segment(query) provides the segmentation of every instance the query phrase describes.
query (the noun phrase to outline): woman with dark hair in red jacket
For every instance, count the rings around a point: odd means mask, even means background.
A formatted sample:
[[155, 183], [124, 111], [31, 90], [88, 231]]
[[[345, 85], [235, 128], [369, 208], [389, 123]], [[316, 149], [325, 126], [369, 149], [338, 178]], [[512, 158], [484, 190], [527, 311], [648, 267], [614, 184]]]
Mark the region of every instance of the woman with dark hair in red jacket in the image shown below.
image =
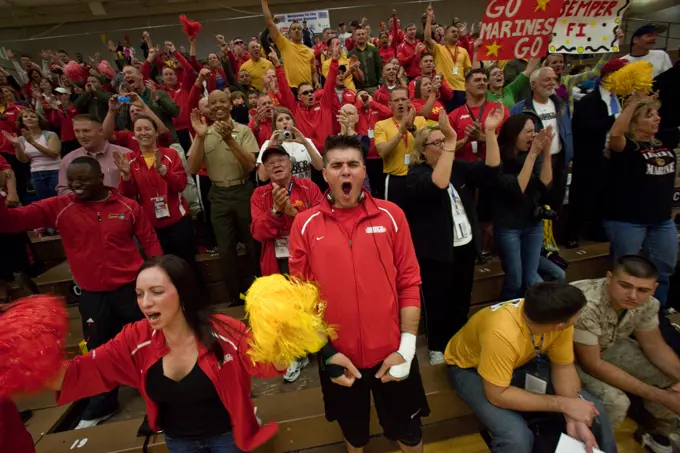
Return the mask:
[[121, 173], [119, 189], [124, 196], [137, 200], [154, 227], [164, 253], [177, 255], [189, 263], [193, 269], [197, 270], [195, 255], [197, 251], [194, 238], [193, 226], [187, 203], [181, 195], [186, 187], [188, 177], [178, 153], [174, 149], [157, 146], [158, 134], [157, 124], [150, 117], [141, 115], [133, 119], [133, 130], [135, 139], [139, 146], [137, 150], [125, 155], [115, 153], [115, 162]]
[[211, 313], [198, 294], [196, 280], [188, 264], [176, 256], [166, 255], [145, 263], [138, 275], [136, 285], [137, 303], [146, 318], [128, 326], [112, 340], [87, 354], [69, 361], [49, 387], [57, 391], [57, 403], [64, 404], [124, 384], [138, 389], [145, 401], [150, 426], [155, 431], [163, 430], [167, 447], [170, 453], [208, 449], [213, 453], [233, 453], [253, 450], [274, 436], [278, 427], [275, 423], [259, 426], [250, 396], [250, 376], [266, 378], [280, 375], [278, 368], [271, 364], [254, 364], [248, 352], [250, 336], [244, 324], [225, 315]]
[[439, 91], [442, 81], [441, 77], [435, 76], [434, 80], [426, 76], [422, 76], [416, 79], [414, 94], [410, 101], [416, 110], [416, 114], [432, 121], [437, 121], [439, 116], [439, 112], [445, 109], [444, 105], [438, 100], [439, 96]]

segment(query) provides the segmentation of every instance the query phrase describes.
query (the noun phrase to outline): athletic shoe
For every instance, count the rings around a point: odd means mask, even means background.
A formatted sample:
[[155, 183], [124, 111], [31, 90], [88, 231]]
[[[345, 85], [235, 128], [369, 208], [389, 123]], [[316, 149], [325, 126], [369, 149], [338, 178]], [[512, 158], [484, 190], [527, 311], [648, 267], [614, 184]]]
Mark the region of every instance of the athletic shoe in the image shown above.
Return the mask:
[[673, 453], [673, 449], [670, 442], [669, 438], [659, 434], [654, 434], [646, 433], [642, 435], [641, 444], [644, 449], [646, 447], [650, 450], [655, 453]]
[[284, 376], [284, 381], [287, 383], [291, 383], [296, 381], [300, 376], [302, 369], [309, 365], [310, 362], [308, 357], [303, 357], [305, 358], [297, 360], [290, 365], [287, 370]]
[[430, 365], [434, 366], [439, 365], [445, 363], [444, 353], [439, 351], [429, 351], [429, 361]]
[[114, 412], [113, 412], [109, 414], [101, 417], [90, 420], [81, 420], [75, 428], [76, 430], [81, 429], [87, 428], [95, 426], [111, 417], [116, 413]]

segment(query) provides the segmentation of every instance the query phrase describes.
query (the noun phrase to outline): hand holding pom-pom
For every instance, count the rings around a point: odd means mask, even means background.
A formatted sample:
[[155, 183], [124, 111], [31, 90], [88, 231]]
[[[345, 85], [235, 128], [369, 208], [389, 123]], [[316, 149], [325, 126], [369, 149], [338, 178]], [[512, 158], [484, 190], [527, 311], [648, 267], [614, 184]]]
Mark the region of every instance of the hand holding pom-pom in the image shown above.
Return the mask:
[[333, 329], [328, 326], [323, 319], [324, 305], [319, 298], [319, 289], [312, 283], [306, 283], [296, 280], [289, 280], [280, 273], [256, 279], [246, 294], [245, 307], [252, 333], [251, 349], [249, 353], [254, 362], [280, 364], [290, 364], [296, 359], [318, 351], [326, 344], [330, 335], [334, 335]]
[[65, 341], [68, 327], [68, 315], [61, 298], [49, 295], [39, 295], [21, 299], [7, 306], [0, 315], [0, 399], [19, 393], [34, 393], [44, 388], [47, 382], [55, 378], [58, 374], [63, 362]]

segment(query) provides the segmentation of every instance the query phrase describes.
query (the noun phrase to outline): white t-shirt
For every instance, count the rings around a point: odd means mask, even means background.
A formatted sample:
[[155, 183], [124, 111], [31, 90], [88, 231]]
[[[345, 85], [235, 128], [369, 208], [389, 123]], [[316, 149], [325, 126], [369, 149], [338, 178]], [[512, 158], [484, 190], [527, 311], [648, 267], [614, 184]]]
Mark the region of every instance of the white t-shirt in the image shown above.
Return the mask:
[[642, 60], [646, 61], [652, 64], [654, 68], [653, 71], [653, 77], [655, 77], [667, 70], [672, 68], [672, 62], [670, 57], [664, 50], [650, 50], [648, 54], [644, 56], [638, 57], [631, 56], [630, 54], [623, 56], [622, 59], [628, 60], [630, 63]]
[[449, 184], [448, 191], [451, 204], [453, 223], [454, 227], [453, 246], [456, 247], [468, 244], [472, 241], [472, 233], [471, 226], [461, 199], [459, 195], [451, 183]]
[[[299, 143], [293, 142], [283, 142], [282, 146], [289, 154], [292, 166], [292, 175], [299, 178], [311, 179], [311, 173], [312, 163], [311, 158], [305, 146]], [[269, 139], [262, 146], [257, 161], [258, 166], [262, 164], [262, 154], [269, 146]], [[311, 140], [307, 139], [307, 140], [313, 149], [318, 152]]]
[[[61, 162], [61, 157], [59, 156], [55, 158], [50, 157], [41, 152], [32, 145], [25, 141], [24, 137], [20, 137], [20, 140], [24, 147], [25, 153], [30, 160], [30, 168], [31, 172], [46, 171], [59, 171]], [[56, 135], [53, 131], [44, 131], [35, 141], [42, 146], [47, 147], [47, 143], [50, 137]]]
[[534, 108], [540, 119], [543, 125], [543, 128], [547, 128], [548, 126], [552, 126], [555, 137], [551, 145], [551, 155], [558, 154], [562, 148], [561, 140], [559, 138], [559, 131], [556, 107], [553, 101], [549, 99], [547, 103], [542, 104], [533, 99]]

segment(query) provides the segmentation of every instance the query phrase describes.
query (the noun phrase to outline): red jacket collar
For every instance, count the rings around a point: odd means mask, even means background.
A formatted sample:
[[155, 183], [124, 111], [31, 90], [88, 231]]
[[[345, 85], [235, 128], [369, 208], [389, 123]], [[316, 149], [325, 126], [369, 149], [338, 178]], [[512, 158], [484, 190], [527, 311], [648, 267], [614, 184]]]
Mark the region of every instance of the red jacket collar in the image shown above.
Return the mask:
[[[359, 206], [363, 206], [366, 214], [361, 217], [372, 217], [377, 215], [380, 213], [379, 208], [373, 197], [371, 195], [367, 190], [362, 188], [362, 192], [364, 196], [364, 200], [360, 202]], [[320, 206], [320, 211], [326, 215], [333, 217], [335, 217], [333, 210], [334, 209], [327, 197], [330, 193], [330, 190], [327, 190], [324, 194], [324, 200]]]

